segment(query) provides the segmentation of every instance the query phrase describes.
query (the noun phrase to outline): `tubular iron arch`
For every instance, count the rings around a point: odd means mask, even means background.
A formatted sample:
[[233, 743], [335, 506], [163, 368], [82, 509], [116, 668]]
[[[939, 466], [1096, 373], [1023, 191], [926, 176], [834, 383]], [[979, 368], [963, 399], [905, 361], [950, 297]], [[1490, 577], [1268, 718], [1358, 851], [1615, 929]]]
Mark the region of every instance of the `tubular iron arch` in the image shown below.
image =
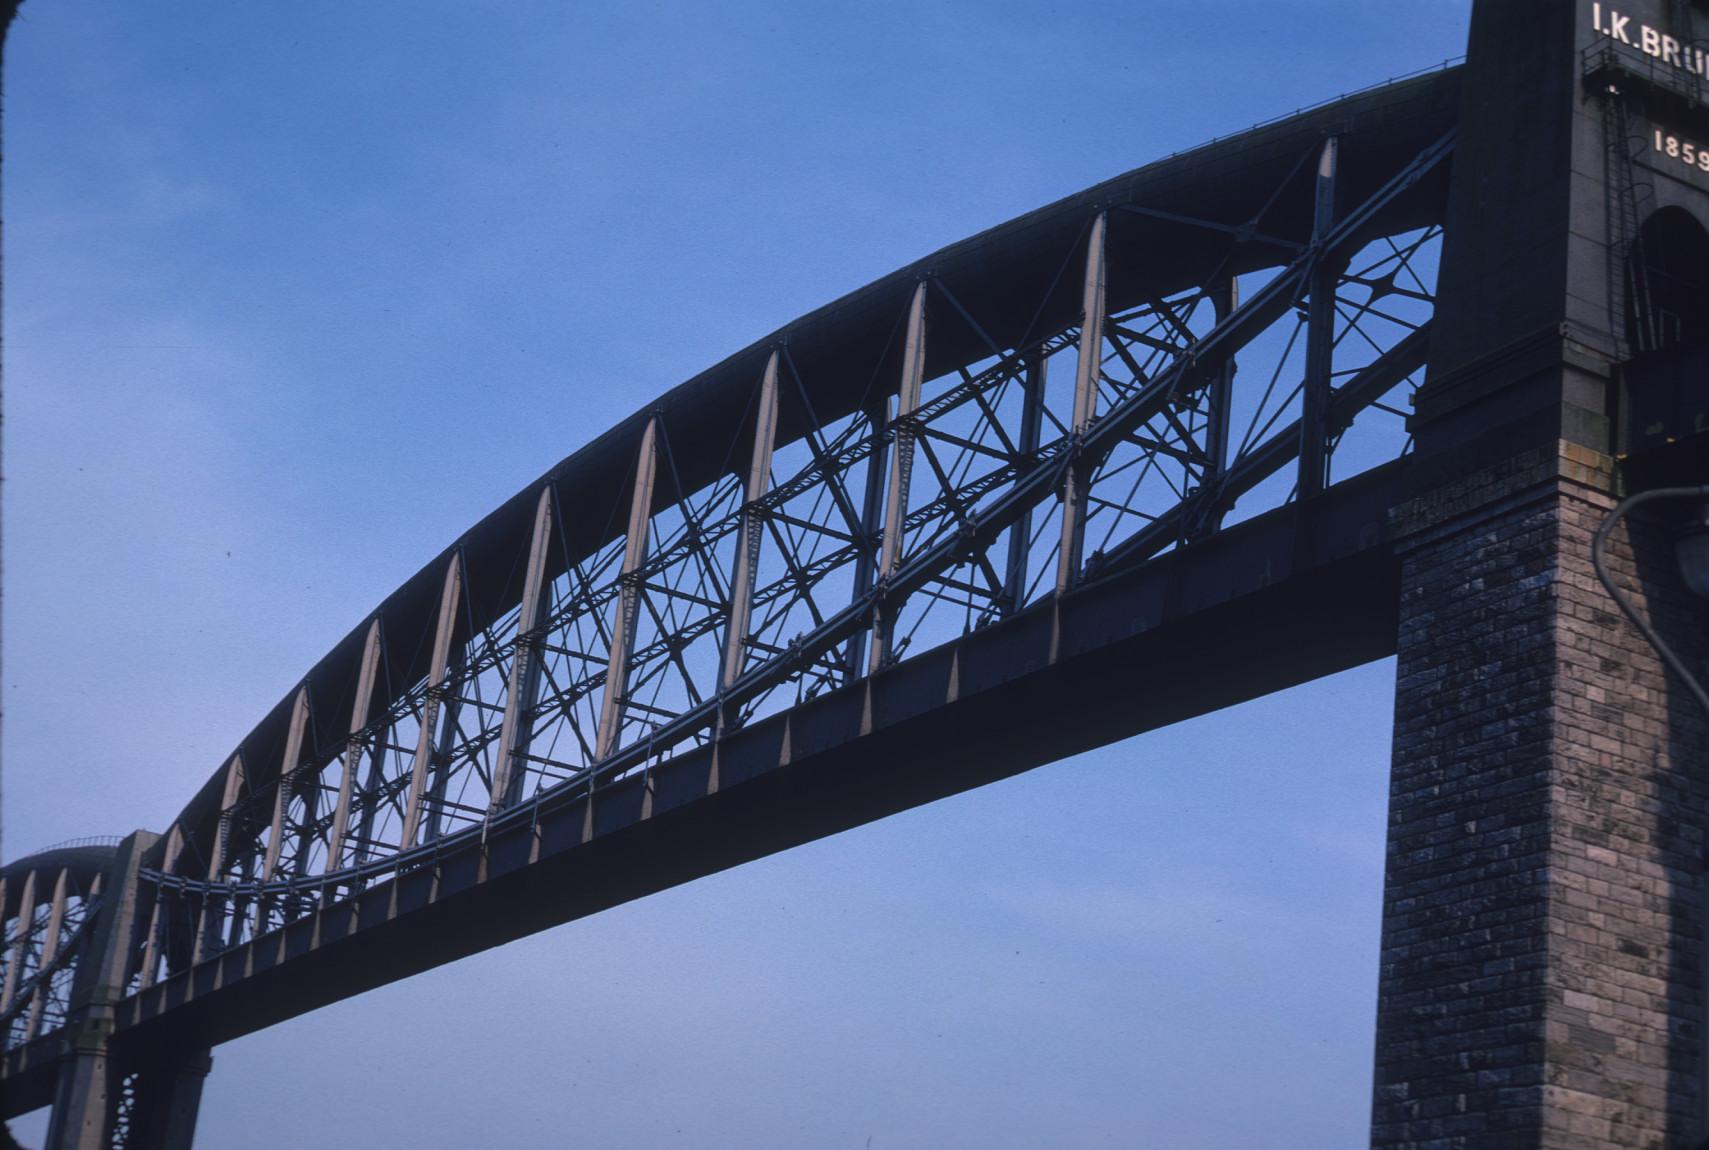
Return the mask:
[[[456, 885], [449, 873], [469, 857], [478, 883], [501, 843], [514, 869], [605, 834], [607, 796], [624, 795], [626, 824], [733, 788], [723, 748], [764, 730], [789, 761], [794, 713], [856, 697], [862, 685], [949, 652], [947, 698], [957, 697], [960, 645], [983, 633], [1055, 618], [1064, 604], [1251, 521], [1393, 461], [1407, 449], [1403, 402], [1425, 363], [1460, 80], [1454, 68], [1373, 90], [1140, 169], [952, 246], [790, 324], [660, 398], [559, 464], [472, 528], [365, 618], [246, 736], [141, 858], [133, 930], [121, 941], [119, 1029], [145, 1024], [242, 980], [273, 978], [295, 959], [406, 917]], [[7, 869], [7, 913], [27, 959], [7, 965], [7, 981], [56, 962], [11, 888], [18, 866], [44, 884], [45, 855]], [[204, 1045], [305, 1007], [293, 1002], [207, 1023]], [[660, 783], [665, 767], [697, 755], [707, 762], [689, 789]], [[569, 842], [542, 846], [543, 819], [574, 809]], [[58, 1017], [44, 1007], [40, 1022], [5, 1030], [9, 1047], [32, 1041]], [[369, 972], [332, 998], [399, 975]], [[856, 729], [873, 728], [870, 693]], [[635, 894], [586, 895], [592, 907]]]
[[[1440, 126], [1452, 72], [1353, 100], [1226, 147], [1152, 166], [948, 249], [793, 324], [676, 390], [555, 468], [481, 523], [365, 620], [254, 730], [181, 816], [144, 874], [197, 907], [167, 919], [198, 924], [199, 941], [144, 947], [139, 986], [180, 960], [211, 955], [349, 894], [559, 792], [599, 788], [742, 726], [1213, 530], [1227, 517], [1291, 499], [1300, 477], [1280, 475], [1303, 451], [1313, 467], [1346, 460], [1354, 471], [1400, 452], [1404, 433], [1364, 457], [1342, 439], [1358, 416], [1397, 414], [1384, 400], [1423, 366], [1441, 182], [1452, 139]], [[1208, 167], [1236, 176], [1207, 203]]]
[[0, 936], [5, 944], [0, 953], [0, 1041], [7, 1047], [21, 1046], [58, 1027], [66, 1020], [77, 963], [88, 944], [88, 931], [115, 855], [116, 840], [86, 840], [51, 848], [0, 867]]

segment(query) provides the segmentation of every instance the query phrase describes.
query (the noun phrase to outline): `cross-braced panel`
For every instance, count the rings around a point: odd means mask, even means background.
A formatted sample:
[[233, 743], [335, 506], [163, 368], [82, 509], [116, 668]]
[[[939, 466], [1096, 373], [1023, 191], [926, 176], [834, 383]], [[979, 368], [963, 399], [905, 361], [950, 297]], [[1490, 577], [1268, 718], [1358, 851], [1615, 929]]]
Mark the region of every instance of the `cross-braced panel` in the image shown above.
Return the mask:
[[1433, 296], [1440, 206], [1420, 208], [1417, 192], [1451, 152], [1452, 134], [1365, 168], [1350, 189], [1338, 181], [1339, 139], [1312, 140], [1231, 218], [1130, 202], [1086, 205], [1076, 227], [1035, 243], [1027, 275], [997, 289], [969, 272], [928, 270], [861, 306], [866, 343], [832, 357], [784, 336], [763, 347], [722, 439], [667, 405], [641, 415], [607, 453], [609, 481], [581, 491], [552, 476], [514, 501], [505, 533], [475, 560], [459, 545], [421, 586], [415, 634], [381, 611], [368, 624], [345, 684], [306, 683], [278, 714], [271, 760], [250, 771], [242, 751], [225, 768], [216, 823], [175, 827], [150, 878], [159, 893], [132, 969], [138, 987], [433, 859], [445, 844], [483, 836], [566, 794], [585, 794], [829, 692], [1218, 531], [1226, 524], [1317, 493], [1406, 451], [1404, 396], [1423, 368]]
[[9, 909], [4, 931], [5, 947], [0, 953], [0, 1049], [10, 1049], [60, 1027], [67, 1017], [78, 962], [88, 947], [90, 922], [99, 903], [101, 875], [63, 866], [30, 869], [21, 875], [20, 892], [8, 899], [5, 880], [0, 879], [0, 903]]

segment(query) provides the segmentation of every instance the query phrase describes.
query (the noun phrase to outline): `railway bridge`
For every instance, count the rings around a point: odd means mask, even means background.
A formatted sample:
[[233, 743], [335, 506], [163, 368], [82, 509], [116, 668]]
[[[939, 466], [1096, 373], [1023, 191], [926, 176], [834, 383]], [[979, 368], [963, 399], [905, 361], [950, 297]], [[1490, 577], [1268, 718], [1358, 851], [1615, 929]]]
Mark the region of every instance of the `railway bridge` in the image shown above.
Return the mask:
[[1619, 612], [1592, 571], [1597, 532], [1623, 494], [1709, 481], [1702, 434], [1709, 409], [1709, 12], [1693, 2], [1478, 1], [1464, 64], [1393, 82], [1139, 168], [940, 251], [793, 322], [673, 389], [552, 468], [430, 560], [337, 643], [248, 733], [163, 831], [66, 845], [0, 867], [0, 1119], [51, 1104], [51, 1147], [188, 1147], [211, 1048], [240, 1035], [532, 932], [1126, 736], [1389, 655], [1399, 655], [1372, 1131], [1373, 1146], [1696, 1146], [1706, 1127], [1706, 722], [1688, 675], [1705, 650], [1700, 611], [1675, 563], [1705, 524], [1700, 500], [1657, 501], [1606, 530], [1605, 565], [1644, 621], [1683, 657], [1684, 677]]

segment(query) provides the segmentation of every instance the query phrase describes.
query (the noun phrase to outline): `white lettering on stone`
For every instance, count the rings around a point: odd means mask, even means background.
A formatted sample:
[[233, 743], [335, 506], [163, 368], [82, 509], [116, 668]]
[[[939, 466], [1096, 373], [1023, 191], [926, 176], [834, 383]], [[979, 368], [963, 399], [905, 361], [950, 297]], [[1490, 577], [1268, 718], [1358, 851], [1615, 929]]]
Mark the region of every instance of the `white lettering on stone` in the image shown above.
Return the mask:
[[1601, 0], [1595, 0], [1590, 5], [1591, 26], [1595, 33], [1618, 43], [1634, 46], [1647, 55], [1685, 73], [1709, 78], [1709, 51], [1642, 23], [1633, 28], [1633, 17], [1612, 7], [1605, 7]]
[[[1682, 166], [1704, 173], [1709, 173], [1709, 146], [1689, 141], [1658, 127], [1653, 129], [1650, 142], [1657, 161], [1674, 161]], [[1672, 171], [1671, 166], [1663, 163], [1661, 168]]]

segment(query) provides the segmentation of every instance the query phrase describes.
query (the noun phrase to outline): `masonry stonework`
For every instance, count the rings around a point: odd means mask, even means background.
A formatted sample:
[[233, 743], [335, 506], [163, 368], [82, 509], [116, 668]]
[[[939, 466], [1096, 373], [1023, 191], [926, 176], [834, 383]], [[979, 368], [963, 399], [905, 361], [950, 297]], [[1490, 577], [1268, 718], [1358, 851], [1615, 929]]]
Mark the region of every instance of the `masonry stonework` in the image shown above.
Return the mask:
[[[1372, 1145], [1450, 1149], [1698, 1146], [1703, 1090], [1705, 744], [1709, 723], [1605, 593], [1591, 566], [1591, 537], [1614, 503], [1608, 459], [1582, 447], [1564, 443], [1448, 484], [1396, 510], [1394, 525], [1404, 561]], [[1689, 664], [1702, 658], [1702, 610], [1680, 583], [1667, 526], [1641, 521], [1613, 536], [1607, 558], [1614, 575]]]

